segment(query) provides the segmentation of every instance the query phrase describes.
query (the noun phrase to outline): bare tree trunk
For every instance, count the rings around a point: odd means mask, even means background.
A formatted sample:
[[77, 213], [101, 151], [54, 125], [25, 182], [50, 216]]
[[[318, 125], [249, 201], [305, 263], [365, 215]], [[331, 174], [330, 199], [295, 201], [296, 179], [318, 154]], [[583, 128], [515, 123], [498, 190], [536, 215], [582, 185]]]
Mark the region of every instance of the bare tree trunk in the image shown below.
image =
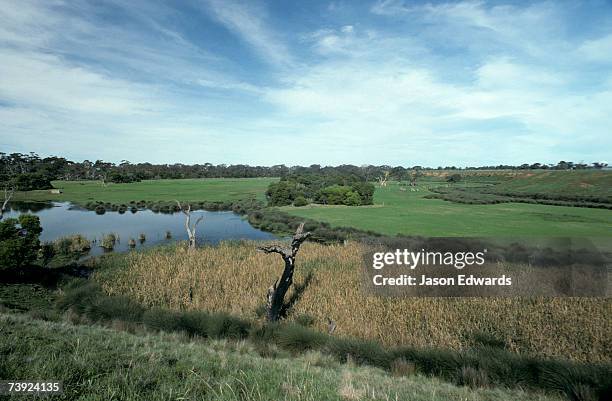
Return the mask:
[[189, 203], [186, 210], [182, 207], [181, 203], [177, 199], [178, 206], [182, 213], [186, 215], [185, 226], [188, 235], [189, 243], [189, 249], [196, 249], [196, 228], [198, 224], [202, 221], [203, 217], [204, 216], [200, 216], [192, 226], [190, 222], [191, 205]]
[[280, 279], [275, 282], [268, 290], [267, 295], [267, 320], [272, 322], [279, 320], [284, 304], [284, 298], [291, 285], [293, 284], [293, 276], [295, 265], [295, 258], [301, 245], [311, 234], [310, 232], [303, 233], [304, 222], [298, 228], [292, 239], [291, 248], [286, 248], [276, 245], [257, 248], [258, 250], [267, 253], [277, 253], [281, 255], [285, 264], [283, 272]]
[[384, 176], [380, 176], [379, 179], [379, 183], [380, 187], [386, 187], [387, 185], [387, 183], [390, 173], [389, 171], [385, 171], [384, 174]]
[[0, 220], [2, 220], [4, 213], [7, 208], [8, 203], [11, 199], [14, 193], [14, 188], [8, 189], [8, 187], [4, 187], [4, 200], [2, 205], [0, 209]]

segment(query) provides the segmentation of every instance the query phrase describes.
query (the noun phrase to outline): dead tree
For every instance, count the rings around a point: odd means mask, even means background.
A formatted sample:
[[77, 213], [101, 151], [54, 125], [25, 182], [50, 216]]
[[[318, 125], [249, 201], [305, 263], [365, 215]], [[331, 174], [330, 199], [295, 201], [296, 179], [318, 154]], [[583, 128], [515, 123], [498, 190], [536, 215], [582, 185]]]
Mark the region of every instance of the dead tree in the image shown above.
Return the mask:
[[389, 171], [384, 171], [384, 176], [381, 176], [378, 178], [380, 187], [386, 187], [387, 185], [387, 183], [390, 173]]
[[284, 261], [285, 265], [280, 281], [276, 280], [274, 284], [268, 289], [266, 309], [267, 309], [267, 320], [271, 322], [279, 320], [284, 304], [284, 298], [286, 294], [293, 282], [293, 276], [295, 265], [295, 257], [301, 245], [311, 234], [310, 232], [303, 233], [304, 223], [301, 223], [292, 238], [291, 244], [290, 248], [285, 248], [279, 245], [274, 245], [257, 248], [258, 250], [267, 253], [276, 253], [280, 254]]
[[12, 197], [14, 193], [14, 188], [10, 188], [6, 187], [4, 189], [4, 200], [1, 208], [0, 209], [0, 220], [2, 219], [5, 211], [6, 211], [8, 204]]
[[185, 226], [186, 230], [188, 234], [189, 242], [189, 249], [195, 249], [196, 245], [196, 228], [199, 223], [203, 220], [204, 216], [200, 216], [192, 226], [191, 221], [191, 206], [189, 203], [186, 210], [182, 207], [181, 203], [177, 200], [176, 202], [178, 206], [182, 213], [186, 215]]

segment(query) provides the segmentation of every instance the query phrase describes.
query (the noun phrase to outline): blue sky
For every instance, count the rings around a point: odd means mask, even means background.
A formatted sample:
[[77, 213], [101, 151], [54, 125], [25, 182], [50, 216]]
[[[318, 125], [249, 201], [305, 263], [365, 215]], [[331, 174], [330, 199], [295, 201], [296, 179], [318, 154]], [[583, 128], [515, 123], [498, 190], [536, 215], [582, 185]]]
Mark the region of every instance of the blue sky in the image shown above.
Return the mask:
[[74, 159], [167, 163], [330, 164], [455, 165], [460, 166], [508, 163], [574, 161], [609, 161], [612, 148], [612, 3], [608, 1], [501, 2], [497, 1], [426, 2], [404, 0], [336, 1], [239, 1], [225, 0], [179, 1], [58, 1], [0, 0], [0, 150], [4, 152], [36, 152], [42, 155], [59, 155]]

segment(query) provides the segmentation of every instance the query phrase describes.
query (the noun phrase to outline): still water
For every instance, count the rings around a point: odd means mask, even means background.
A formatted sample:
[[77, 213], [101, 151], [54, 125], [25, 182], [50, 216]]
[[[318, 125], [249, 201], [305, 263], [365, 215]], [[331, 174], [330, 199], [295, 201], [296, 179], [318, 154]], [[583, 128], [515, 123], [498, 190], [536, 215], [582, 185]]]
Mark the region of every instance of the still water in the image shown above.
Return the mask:
[[[114, 251], [125, 251], [129, 249], [128, 242], [130, 238], [134, 238], [137, 244], [136, 248], [160, 244], [178, 240], [188, 240], [185, 228], [185, 216], [181, 213], [168, 214], [156, 213], [149, 210], [140, 210], [135, 213], [128, 211], [122, 215], [117, 212], [106, 212], [103, 216], [68, 203], [52, 202], [48, 203], [32, 202], [14, 202], [9, 205], [10, 210], [5, 213], [5, 218], [16, 217], [22, 213], [36, 214], [40, 218], [43, 229], [41, 236], [41, 242], [54, 240], [61, 237], [76, 234], [81, 234], [93, 242], [90, 254], [94, 255], [103, 253], [100, 243], [104, 234], [115, 233], [119, 238]], [[197, 244], [215, 244], [223, 240], [236, 240], [240, 239], [257, 240], [274, 239], [275, 235], [253, 228], [249, 222], [233, 212], [225, 211], [192, 211], [191, 222], [195, 222], [201, 215], [205, 216], [197, 227]], [[142, 233], [147, 239], [142, 243], [138, 240]], [[171, 240], [165, 237], [168, 230], [171, 234]]]

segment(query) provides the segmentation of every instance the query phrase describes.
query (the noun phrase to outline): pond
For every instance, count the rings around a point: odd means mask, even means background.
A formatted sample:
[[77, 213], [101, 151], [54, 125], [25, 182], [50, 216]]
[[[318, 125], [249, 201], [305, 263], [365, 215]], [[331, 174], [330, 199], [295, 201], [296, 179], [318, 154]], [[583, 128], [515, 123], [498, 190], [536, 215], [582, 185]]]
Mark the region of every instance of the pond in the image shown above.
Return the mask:
[[[103, 236], [110, 233], [116, 234], [119, 239], [115, 246], [115, 251], [125, 251], [129, 249], [128, 241], [132, 238], [136, 240], [137, 248], [156, 245], [178, 240], [188, 240], [185, 228], [185, 216], [180, 212], [171, 214], [155, 213], [149, 210], [139, 210], [135, 213], [129, 212], [122, 214], [115, 212], [108, 212], [101, 215], [66, 202], [12, 202], [4, 214], [5, 218], [16, 217], [22, 213], [36, 214], [40, 219], [43, 230], [40, 241], [52, 241], [58, 238], [75, 234], [81, 234], [93, 242], [90, 255], [102, 254], [103, 250], [99, 245]], [[215, 244], [223, 240], [265, 240], [277, 238], [272, 234], [259, 230], [251, 226], [247, 220], [230, 211], [197, 211], [191, 212], [191, 222], [195, 222], [199, 216], [205, 216], [197, 227], [197, 244]], [[142, 233], [145, 237], [145, 241], [141, 243], [138, 239]], [[170, 232], [171, 238], [166, 238], [166, 231]]]

